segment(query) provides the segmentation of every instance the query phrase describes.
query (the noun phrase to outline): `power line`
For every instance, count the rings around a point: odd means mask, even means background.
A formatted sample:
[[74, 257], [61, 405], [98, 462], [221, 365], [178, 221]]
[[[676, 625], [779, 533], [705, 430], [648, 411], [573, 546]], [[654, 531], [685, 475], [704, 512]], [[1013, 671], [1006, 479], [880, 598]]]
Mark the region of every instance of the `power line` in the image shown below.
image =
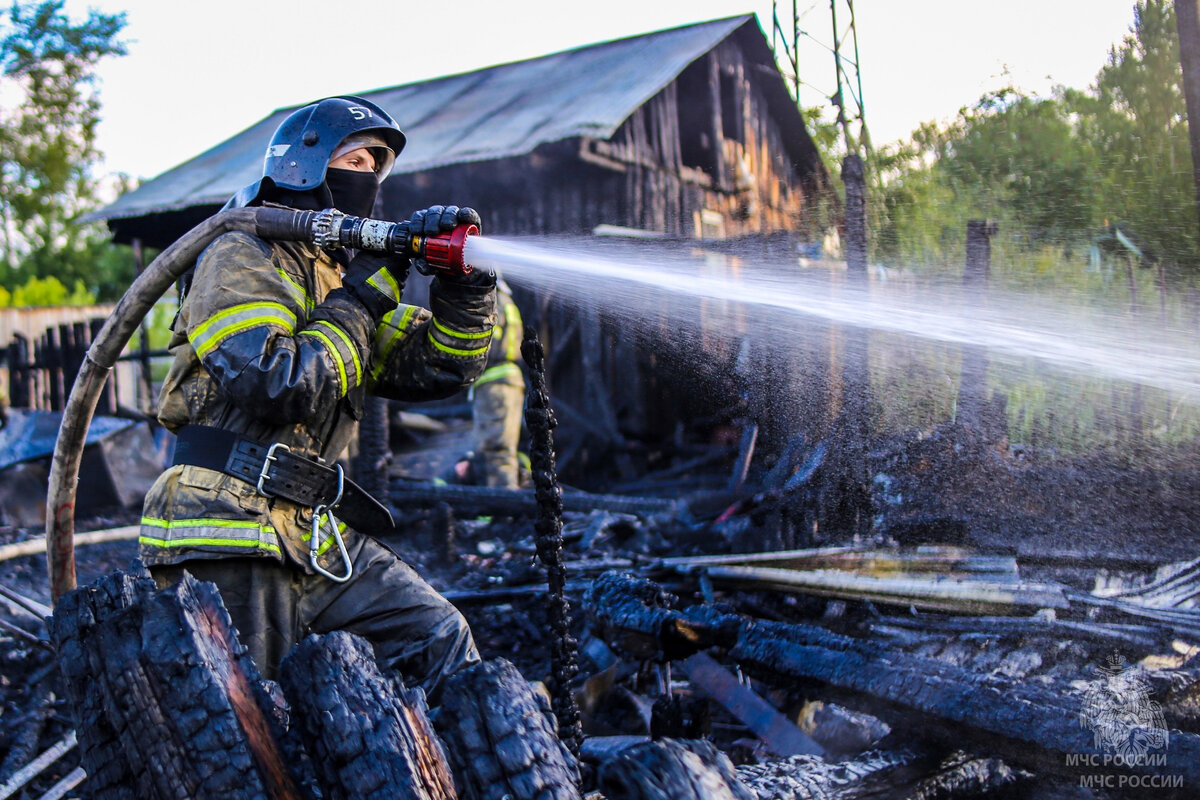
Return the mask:
[[[772, 48], [778, 62], [781, 48], [783, 61], [790, 67], [791, 88], [796, 102], [800, 103], [800, 86], [822, 91], [817, 87], [801, 79], [800, 59], [801, 41], [809, 41], [832, 53], [834, 57], [836, 90], [831, 94], [822, 92], [837, 110], [837, 123], [842, 130], [848, 151], [855, 152], [861, 147], [870, 152], [871, 146], [865, 118], [857, 31], [852, 0], [828, 0], [834, 40], [831, 47], [801, 27], [800, 21], [818, 6], [822, 0], [815, 0], [801, 15], [798, 0], [792, 0], [791, 26], [783, 24], [779, 16], [779, 0], [773, 0], [772, 17]], [[839, 5], [844, 7], [849, 19], [844, 28], [839, 28], [838, 19]], [[858, 127], [857, 136], [851, 128], [856, 122]]]

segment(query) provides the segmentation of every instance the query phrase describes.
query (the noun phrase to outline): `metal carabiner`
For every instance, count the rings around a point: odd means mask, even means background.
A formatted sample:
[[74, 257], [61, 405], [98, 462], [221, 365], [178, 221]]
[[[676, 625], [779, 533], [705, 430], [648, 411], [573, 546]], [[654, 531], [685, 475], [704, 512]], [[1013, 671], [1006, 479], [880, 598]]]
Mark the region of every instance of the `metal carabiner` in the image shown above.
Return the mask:
[[[338, 523], [330, 509], [341, 501], [344, 485], [344, 474], [341, 465], [335, 465], [338, 477], [338, 488], [336, 497], [327, 504], [319, 504], [313, 508], [310, 538], [310, 564], [316, 572], [338, 583], [346, 583], [353, 575], [353, 565], [349, 557], [347, 549], [338, 529]], [[341, 576], [336, 575], [320, 566], [318, 562], [318, 550], [320, 543], [319, 535], [321, 527], [321, 518], [328, 514], [331, 531], [340, 553], [345, 569], [345, 575]]]

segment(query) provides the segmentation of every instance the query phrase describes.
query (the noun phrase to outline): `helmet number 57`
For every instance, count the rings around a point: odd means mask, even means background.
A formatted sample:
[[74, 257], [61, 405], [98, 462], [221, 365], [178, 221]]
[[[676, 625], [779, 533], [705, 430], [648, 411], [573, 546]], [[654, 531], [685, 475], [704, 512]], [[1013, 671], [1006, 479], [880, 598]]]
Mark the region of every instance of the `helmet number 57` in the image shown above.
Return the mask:
[[351, 106], [346, 110], [357, 120], [361, 120], [372, 116], [372, 113], [370, 109], [360, 106]]

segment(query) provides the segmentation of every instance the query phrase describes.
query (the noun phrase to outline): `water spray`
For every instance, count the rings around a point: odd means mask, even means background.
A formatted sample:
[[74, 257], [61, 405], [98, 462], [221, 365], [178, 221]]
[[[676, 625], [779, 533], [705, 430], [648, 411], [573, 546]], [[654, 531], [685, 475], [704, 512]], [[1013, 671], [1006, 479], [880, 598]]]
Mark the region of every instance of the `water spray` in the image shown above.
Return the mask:
[[[707, 302], [706, 323], [714, 329], [732, 331], [748, 327], [765, 343], [787, 342], [806, 323], [832, 324], [950, 345], [978, 345], [1018, 363], [1029, 358], [1070, 373], [1094, 374], [1180, 393], [1194, 402], [1200, 399], [1200, 348], [1189, 333], [1050, 301], [1038, 303], [993, 289], [985, 306], [956, 286], [888, 286], [886, 281], [860, 287], [834, 281], [822, 270], [798, 270], [794, 261], [765, 261], [748, 256], [739, 268], [718, 274], [699, 269], [695, 258], [682, 255], [692, 245], [684, 242], [676, 256], [658, 249], [651, 256], [630, 248], [629, 257], [619, 260], [611, 242], [532, 241], [479, 236], [464, 241], [464, 257], [469, 263], [503, 272], [509, 280], [523, 281], [581, 304], [607, 303], [606, 310], [634, 326], [639, 318], [652, 319], [667, 312], [675, 302]], [[675, 321], [681, 325], [693, 323], [685, 314]]]

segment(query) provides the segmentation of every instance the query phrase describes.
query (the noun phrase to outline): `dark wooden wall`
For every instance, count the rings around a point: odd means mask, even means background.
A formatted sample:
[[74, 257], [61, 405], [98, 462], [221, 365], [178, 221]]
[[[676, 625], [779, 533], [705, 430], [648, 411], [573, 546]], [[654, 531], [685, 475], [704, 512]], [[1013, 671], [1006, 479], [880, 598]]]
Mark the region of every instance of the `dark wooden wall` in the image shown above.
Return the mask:
[[[691, 65], [678, 78], [636, 110], [609, 140], [578, 138], [547, 145], [525, 156], [395, 176], [385, 184], [382, 201], [386, 215], [400, 219], [431, 204], [451, 202], [480, 209], [486, 235], [590, 236], [600, 224], [649, 231], [681, 241], [759, 238], [775, 252], [795, 254], [795, 243], [820, 236], [813, 214], [813, 195], [826, 182], [818, 162], [796, 163], [797, 146], [770, 112], [766, 91], [735, 39], [727, 40]], [[705, 317], [704, 304], [680, 298], [681, 307], [655, 321], [643, 320], [637, 337], [599, 302], [593, 309], [568, 306], [534, 286], [513, 286], [527, 323], [535, 325], [548, 353], [550, 387], [562, 421], [562, 471], [588, 470], [589, 453], [627, 444], [629, 440], [677, 434], [714, 435], [706, 426], [738, 403], [743, 389], [732, 376], [738, 345], [737, 337], [702, 337], [672, 328], [679, 314]], [[767, 407], [749, 411], [779, 418], [782, 414]], [[653, 268], [654, 248], [646, 248], [647, 267]]]

